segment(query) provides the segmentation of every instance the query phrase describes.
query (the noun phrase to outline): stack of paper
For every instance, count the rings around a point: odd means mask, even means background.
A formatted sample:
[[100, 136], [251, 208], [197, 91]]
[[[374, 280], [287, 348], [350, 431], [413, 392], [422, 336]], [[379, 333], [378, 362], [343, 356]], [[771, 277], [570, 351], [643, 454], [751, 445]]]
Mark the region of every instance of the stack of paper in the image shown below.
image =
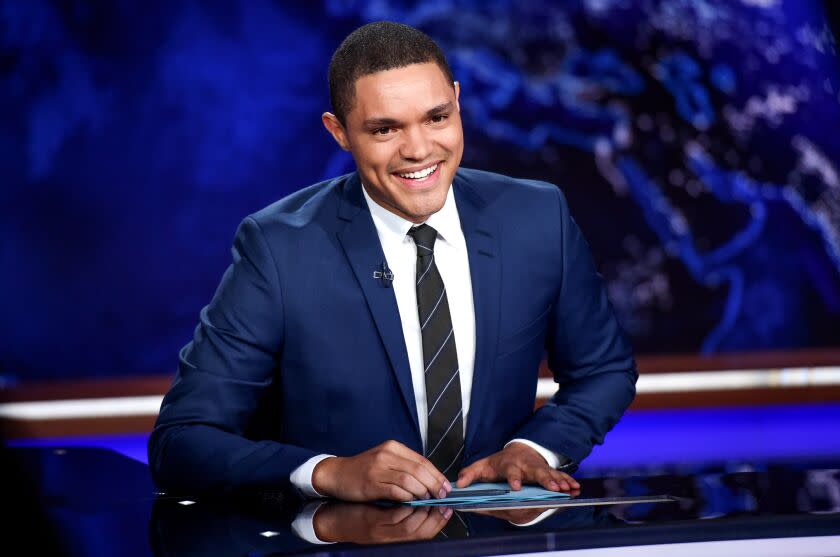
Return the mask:
[[513, 491], [507, 483], [477, 483], [462, 489], [454, 489], [448, 497], [440, 499], [430, 499], [409, 501], [405, 504], [413, 506], [440, 506], [474, 504], [493, 502], [509, 502], [536, 501], [558, 499], [565, 499], [571, 496], [567, 493], [550, 491], [537, 486], [524, 486], [518, 491]]

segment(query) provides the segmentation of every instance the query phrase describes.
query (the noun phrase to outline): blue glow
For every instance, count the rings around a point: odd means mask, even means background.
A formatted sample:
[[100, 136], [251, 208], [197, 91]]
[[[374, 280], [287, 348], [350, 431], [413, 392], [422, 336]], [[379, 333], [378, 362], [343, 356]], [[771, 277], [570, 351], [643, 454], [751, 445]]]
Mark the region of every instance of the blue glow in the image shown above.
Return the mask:
[[637, 466], [726, 462], [757, 462], [771, 460], [789, 460], [816, 459], [840, 456], [840, 443], [836, 432], [840, 429], [840, 404], [816, 404], [812, 405], [783, 405], [713, 409], [641, 410], [628, 412], [606, 439], [605, 444], [597, 447], [583, 465], [584, 471], [610, 468], [629, 468]]
[[600, 265], [614, 307], [639, 352], [715, 352], [838, 346], [840, 325], [840, 81], [836, 45], [818, 1], [750, 3], [732, 0], [698, 4], [695, 0], [655, 1], [423, 1], [333, 0], [307, 4], [259, 0], [223, 3], [75, 2], [72, 9], [44, 0], [0, 2], [0, 43], [5, 67], [0, 76], [0, 269], [0, 338], [0, 383], [64, 377], [169, 373], [228, 262], [231, 237], [242, 217], [305, 185], [352, 170], [354, 161], [323, 131], [319, 115], [328, 108], [326, 69], [332, 51], [347, 32], [366, 21], [385, 19], [407, 22], [431, 34], [444, 47], [459, 83], [466, 138], [464, 165], [553, 182], [562, 187]]
[[[840, 456], [840, 443], [837, 439], [837, 432], [840, 428], [840, 404], [814, 404], [747, 407], [717, 409], [643, 410], [629, 411], [608, 435], [604, 445], [597, 446], [582, 466], [582, 473], [588, 474], [594, 471], [654, 466], [685, 465], [726, 462], [759, 462], [771, 460], [819, 459]], [[143, 463], [147, 463], [146, 448], [148, 434], [132, 434], [77, 436], [11, 440], [7, 444], [14, 447], [89, 447], [108, 448]]]

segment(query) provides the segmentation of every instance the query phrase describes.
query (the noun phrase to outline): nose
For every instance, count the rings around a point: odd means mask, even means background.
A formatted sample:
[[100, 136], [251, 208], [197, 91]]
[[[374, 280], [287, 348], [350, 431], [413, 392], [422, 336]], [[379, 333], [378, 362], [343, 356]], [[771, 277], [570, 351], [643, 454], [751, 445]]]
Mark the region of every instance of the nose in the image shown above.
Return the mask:
[[400, 154], [403, 159], [415, 161], [425, 161], [432, 152], [431, 141], [422, 125], [406, 127], [403, 136], [403, 141], [400, 147]]

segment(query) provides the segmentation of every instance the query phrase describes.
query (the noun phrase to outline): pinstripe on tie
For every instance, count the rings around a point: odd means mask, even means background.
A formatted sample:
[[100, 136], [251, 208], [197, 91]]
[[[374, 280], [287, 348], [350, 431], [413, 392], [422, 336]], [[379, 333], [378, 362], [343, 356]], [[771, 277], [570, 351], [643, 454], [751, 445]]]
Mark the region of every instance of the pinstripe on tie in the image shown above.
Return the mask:
[[422, 338], [428, 421], [426, 457], [450, 480], [457, 479], [464, 447], [462, 405], [458, 359], [445, 286], [437, 269], [434, 258], [434, 246], [437, 236], [437, 230], [424, 224], [411, 229], [408, 233], [413, 239], [417, 247], [416, 287], [418, 312]]

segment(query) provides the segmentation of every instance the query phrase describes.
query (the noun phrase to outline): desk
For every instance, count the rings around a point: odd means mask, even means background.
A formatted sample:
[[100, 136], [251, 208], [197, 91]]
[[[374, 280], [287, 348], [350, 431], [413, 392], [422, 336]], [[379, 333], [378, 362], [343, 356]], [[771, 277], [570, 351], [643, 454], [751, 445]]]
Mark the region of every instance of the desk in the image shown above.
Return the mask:
[[335, 518], [333, 534], [353, 538], [366, 544], [311, 545], [296, 534], [291, 524], [305, 507], [296, 497], [278, 493], [256, 493], [224, 498], [211, 498], [194, 495], [156, 495], [145, 464], [105, 448], [57, 447], [13, 448], [6, 452], [35, 478], [41, 504], [63, 548], [71, 555], [180, 556], [329, 554], [355, 555], [504, 555], [550, 551], [563, 556], [565, 551], [608, 547], [611, 555], [621, 555], [615, 547], [654, 544], [765, 539], [773, 537], [778, 548], [790, 537], [799, 549], [817, 544], [822, 554], [840, 553], [840, 461], [742, 464], [735, 468], [700, 466], [683, 473], [583, 479], [581, 497], [631, 496], [667, 493], [682, 498], [680, 502], [568, 508], [528, 527], [518, 527], [505, 518], [464, 513], [457, 517], [465, 523], [459, 535], [447, 538], [438, 535], [427, 541], [402, 540], [388, 545], [370, 544], [380, 535], [394, 535], [395, 529], [382, 528], [404, 509], [385, 509], [364, 505], [328, 503], [320, 511]]

